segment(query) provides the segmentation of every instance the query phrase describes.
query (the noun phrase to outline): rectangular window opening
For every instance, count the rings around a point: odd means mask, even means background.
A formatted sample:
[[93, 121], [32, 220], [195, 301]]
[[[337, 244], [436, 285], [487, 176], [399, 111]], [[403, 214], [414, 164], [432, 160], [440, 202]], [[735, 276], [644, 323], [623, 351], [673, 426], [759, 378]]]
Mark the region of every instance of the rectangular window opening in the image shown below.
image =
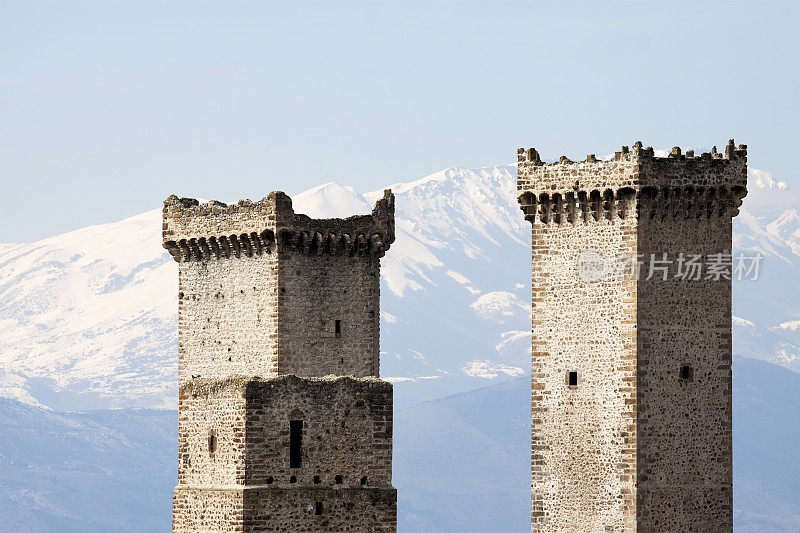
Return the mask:
[[322, 515], [323, 511], [323, 504], [321, 501], [317, 501], [315, 504], [315, 515]]
[[302, 465], [302, 444], [303, 420], [290, 420], [290, 468], [300, 468]]
[[691, 366], [687, 365], [683, 365], [680, 370], [680, 377], [682, 380], [689, 381], [693, 379], [693, 369]]
[[341, 320], [335, 320], [335, 337], [340, 339], [341, 335]]
[[578, 383], [578, 372], [576, 371], [570, 371], [568, 374], [568, 385], [572, 387], [577, 387]]

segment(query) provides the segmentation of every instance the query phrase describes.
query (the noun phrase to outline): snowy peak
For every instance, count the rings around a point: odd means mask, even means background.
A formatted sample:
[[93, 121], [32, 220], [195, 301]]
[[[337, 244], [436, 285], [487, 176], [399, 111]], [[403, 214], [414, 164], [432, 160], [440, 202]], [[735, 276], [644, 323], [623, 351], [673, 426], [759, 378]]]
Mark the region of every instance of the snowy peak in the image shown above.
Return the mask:
[[295, 213], [301, 213], [313, 218], [344, 218], [354, 215], [369, 214], [373, 207], [367, 199], [351, 187], [342, 185], [334, 182], [329, 182], [301, 193], [292, 197], [292, 203]]
[[[398, 297], [402, 297], [408, 289], [418, 291], [437, 284], [431, 277], [432, 272], [443, 269], [447, 261], [493, 263], [495, 254], [505, 245], [527, 247], [525, 223], [516, 201], [515, 168], [511, 166], [495, 166], [476, 169], [450, 168], [410, 183], [392, 185], [397, 204], [396, 223], [397, 239], [384, 264], [384, 270], [389, 289]], [[370, 201], [380, 197], [382, 191], [375, 191], [365, 195]]]
[[[476, 169], [452, 168], [441, 171], [414, 182], [392, 185], [398, 204], [402, 204], [400, 217], [416, 235], [436, 247], [447, 247], [449, 243], [445, 244], [443, 236], [456, 236], [470, 230], [479, 232], [482, 237], [497, 244], [503, 239], [496, 237], [500, 234], [521, 242], [519, 236], [525, 221], [517, 208], [516, 191], [516, 169], [512, 166], [495, 166]], [[376, 191], [365, 195], [370, 199], [379, 197], [382, 192]]]
[[765, 171], [748, 167], [748, 188], [768, 189], [787, 190], [789, 186], [784, 182], [775, 180], [772, 174]]
[[774, 221], [768, 224], [766, 227], [767, 232], [781, 240], [785, 241], [796, 255], [800, 256], [800, 216], [795, 209], [790, 209], [785, 212]]
[[744, 200], [743, 209], [747, 210], [767, 223], [771, 222], [783, 214], [786, 210], [800, 208], [800, 196], [784, 182], [777, 180], [769, 173], [756, 169], [748, 168], [748, 193]]

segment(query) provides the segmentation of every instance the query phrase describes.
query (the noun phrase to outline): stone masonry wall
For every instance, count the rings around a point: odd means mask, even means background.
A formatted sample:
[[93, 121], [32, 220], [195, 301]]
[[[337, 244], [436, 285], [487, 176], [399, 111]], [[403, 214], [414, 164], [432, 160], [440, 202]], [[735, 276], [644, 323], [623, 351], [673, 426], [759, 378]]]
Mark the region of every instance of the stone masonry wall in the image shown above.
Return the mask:
[[[247, 422], [246, 481], [248, 485], [280, 484], [317, 485], [321, 487], [337, 485], [337, 476], [341, 476], [339, 486], [391, 486], [392, 446], [392, 384], [375, 378], [355, 379], [349, 377], [327, 378], [299, 378], [292, 375], [261, 382], [250, 382], [247, 387]], [[289, 420], [303, 420], [302, 447], [302, 464], [300, 468], [290, 468], [289, 455]]]
[[199, 488], [178, 485], [173, 492], [173, 533], [191, 533], [206, 532], [223, 533], [242, 532], [244, 519], [244, 491], [240, 489], [216, 489], [211, 487]]
[[[195, 486], [208, 486], [286, 484], [333, 486], [390, 486], [392, 458], [392, 384], [375, 378], [356, 379], [349, 377], [303, 378], [289, 375], [266, 380], [230, 378], [225, 381], [197, 379], [181, 387], [179, 430], [180, 483]], [[302, 467], [289, 468], [289, 434], [290, 420], [303, 420]], [[210, 449], [208, 438], [214, 435], [214, 451]]]
[[[227, 486], [245, 483], [246, 467], [246, 417], [245, 388], [247, 383], [245, 379], [230, 378], [223, 381], [207, 379], [190, 381], [181, 387], [179, 401], [179, 466], [178, 479], [179, 485], [202, 486]], [[211, 435], [215, 439], [213, 452], [210, 448]]]
[[[731, 285], [730, 279], [677, 279], [677, 265], [672, 265], [665, 281], [662, 274], [640, 280], [637, 305], [638, 347], [638, 515], [639, 532], [682, 531], [724, 532], [733, 530], [732, 457]], [[708, 218], [666, 217], [662, 219], [640, 218], [639, 250], [645, 257], [698, 253], [707, 254], [730, 253], [732, 234], [730, 212]], [[681, 366], [691, 367], [692, 379], [680, 379]]]
[[396, 492], [395, 488], [339, 489], [305, 487], [298, 489], [272, 487], [239, 489], [227, 488], [176, 488], [173, 499], [175, 508], [182, 511], [173, 517], [173, 531], [182, 533], [211, 532], [338, 532], [389, 533], [396, 531]]
[[249, 235], [253, 232], [259, 234], [264, 230], [275, 230], [280, 213], [291, 212], [291, 200], [282, 192], [274, 192], [259, 201], [241, 200], [237, 204], [227, 205], [221, 202], [213, 201], [201, 204], [196, 199], [171, 196], [164, 202], [163, 219], [163, 241], [168, 249], [183, 240], [187, 241], [193, 239], [198, 240], [202, 238], [208, 240], [212, 237], [219, 239], [232, 235]]
[[234, 375], [255, 375], [267, 377], [278, 374], [278, 316], [276, 311], [278, 298], [278, 254], [274, 252], [248, 257], [211, 259], [207, 261], [185, 261], [179, 263], [179, 380], [182, 384], [193, 377], [222, 379]]
[[598, 160], [592, 153], [583, 161], [573, 162], [563, 155], [557, 163], [544, 163], [535, 149], [518, 149], [518, 191], [564, 195], [568, 192], [617, 190], [628, 187], [639, 190], [649, 187], [659, 188], [663, 187], [744, 188], [746, 184], [746, 159], [747, 149], [745, 145], [735, 146], [732, 139], [726, 147], [724, 156], [716, 151], [716, 146], [711, 152], [695, 155], [693, 151], [687, 151], [684, 155], [679, 147], [675, 147], [667, 158], [655, 157], [653, 147], [644, 148], [641, 142], [636, 142], [631, 150], [626, 145], [610, 160]]
[[[577, 227], [534, 224], [532, 239], [533, 261], [532, 289], [533, 297], [532, 402], [532, 477], [533, 481], [532, 522], [535, 531], [631, 531], [635, 523], [635, 400], [635, 282], [616, 282], [609, 273], [594, 281], [582, 281], [577, 268], [580, 252], [590, 250], [609, 260], [618, 255], [636, 254], [635, 224], [629, 219], [623, 223], [602, 220]], [[578, 372], [578, 385], [570, 388], [567, 374], [572, 371]]]
[[[174, 493], [174, 522], [176, 531], [227, 531], [244, 522], [246, 531], [393, 531], [391, 525], [396, 522], [396, 509], [390, 504], [396, 496], [391, 483], [392, 447], [392, 385], [376, 378], [306, 378], [283, 376], [265, 380], [234, 378], [223, 380], [193, 380], [181, 387], [179, 442], [179, 484]], [[289, 468], [290, 420], [303, 420], [301, 468]], [[323, 518], [315, 514], [316, 501], [323, 502]], [[266, 492], [247, 492], [251, 487], [270, 489]]]
[[[393, 487], [351, 488], [338, 489], [305, 487], [295, 490], [276, 488], [249, 489], [245, 491], [245, 505], [248, 511], [244, 523], [244, 532], [264, 531], [283, 532], [336, 532], [392, 533], [396, 531], [397, 512], [397, 492]], [[321, 505], [320, 514], [316, 514], [318, 501]]]
[[[285, 252], [280, 255], [279, 343], [280, 347], [279, 373], [304, 376], [347, 375], [362, 377], [379, 375], [379, 259], [373, 256], [325, 255], [311, 255], [295, 252]], [[340, 324], [340, 333], [336, 333], [336, 320]]]

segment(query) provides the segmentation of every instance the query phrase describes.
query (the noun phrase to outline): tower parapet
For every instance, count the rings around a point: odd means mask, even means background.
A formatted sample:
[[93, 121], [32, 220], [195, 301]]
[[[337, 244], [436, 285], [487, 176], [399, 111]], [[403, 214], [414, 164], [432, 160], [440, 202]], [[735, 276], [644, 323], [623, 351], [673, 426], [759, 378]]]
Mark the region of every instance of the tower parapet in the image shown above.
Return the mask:
[[543, 163], [535, 149], [518, 149], [518, 199], [527, 220], [532, 222], [536, 219], [544, 223], [585, 223], [615, 216], [622, 218], [645, 211], [649, 217], [662, 216], [694, 218], [716, 216], [735, 216], [746, 192], [747, 160], [747, 145], [735, 146], [731, 139], [726, 148], [724, 157], [714, 149], [710, 152], [695, 156], [693, 151], [682, 152], [679, 147], [674, 147], [668, 157], [655, 157], [653, 147], [643, 148], [641, 142], [637, 142], [631, 151], [626, 145], [609, 161], [599, 160], [591, 153], [584, 161], [574, 162], [563, 156], [555, 163]]
[[231, 206], [216, 200], [201, 204], [196, 199], [171, 196], [164, 202], [163, 242], [165, 247], [177, 261], [199, 260], [214, 258], [270, 253], [278, 241], [280, 249], [317, 253], [357, 255], [369, 254], [382, 257], [394, 240], [394, 197], [388, 189], [369, 215], [358, 215], [342, 219], [315, 219], [294, 212], [290, 198], [282, 192], [274, 192], [259, 201], [241, 200]]

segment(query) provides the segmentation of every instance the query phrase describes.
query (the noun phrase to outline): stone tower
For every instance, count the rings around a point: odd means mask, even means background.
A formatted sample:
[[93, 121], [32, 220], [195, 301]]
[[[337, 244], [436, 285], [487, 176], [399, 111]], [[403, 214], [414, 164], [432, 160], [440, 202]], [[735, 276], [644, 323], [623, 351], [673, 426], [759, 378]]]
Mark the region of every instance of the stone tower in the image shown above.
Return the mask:
[[294, 213], [290, 197], [275, 191], [259, 202], [242, 201], [234, 205], [169, 196], [163, 210], [163, 244], [179, 264], [179, 475], [173, 498], [173, 531], [349, 531], [392, 532], [396, 531], [396, 491], [391, 484], [392, 446], [392, 385], [379, 379], [379, 261], [394, 239], [394, 196], [387, 190], [370, 215], [318, 220]]
[[730, 258], [733, 219], [746, 192], [746, 147], [729, 142], [724, 157], [715, 150], [698, 156], [675, 148], [667, 158], [655, 157], [652, 148], [622, 148], [611, 161], [599, 161], [592, 155], [577, 163], [564, 158], [553, 164], [544, 164], [535, 149], [518, 151], [518, 200], [532, 228], [532, 528], [536, 531], [642, 531], [732, 531], [731, 289]]

